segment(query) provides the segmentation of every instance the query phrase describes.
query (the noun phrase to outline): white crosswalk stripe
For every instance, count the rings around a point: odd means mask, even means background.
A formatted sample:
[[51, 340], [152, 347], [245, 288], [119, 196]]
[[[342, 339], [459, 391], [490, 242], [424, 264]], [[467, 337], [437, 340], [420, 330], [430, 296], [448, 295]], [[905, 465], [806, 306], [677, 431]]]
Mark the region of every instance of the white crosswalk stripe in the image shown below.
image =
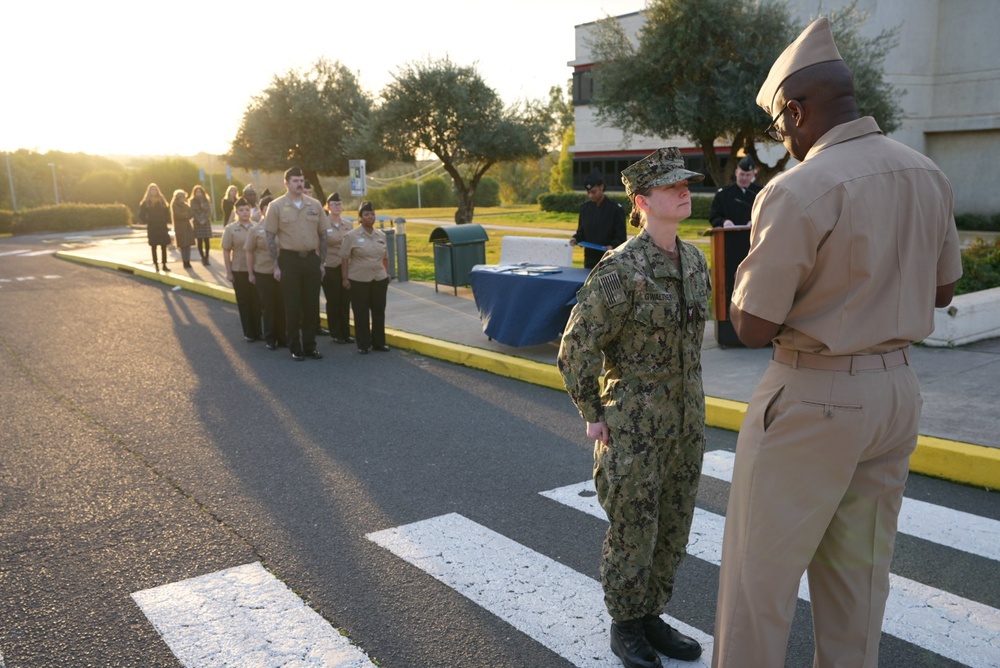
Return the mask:
[[29, 249], [20, 249], [18, 250], [4, 251], [0, 252], [0, 257], [8, 256], [21, 255], [31, 252]]
[[[610, 650], [607, 639], [610, 620], [604, 605], [602, 588], [597, 581], [457, 514], [449, 514], [366, 535], [369, 539], [442, 582], [577, 666], [584, 667], [604, 667], [620, 663]], [[699, 641], [705, 649], [700, 662], [664, 662], [666, 666], [710, 666], [711, 639], [707, 634], [680, 621], [664, 616], [668, 623]]]
[[[887, 633], [974, 668], [995, 668], [1000, 665], [1000, 611], [989, 606], [892, 574], [883, 630]], [[722, 540], [725, 517], [696, 507], [687, 554], [718, 566], [721, 562]], [[543, 496], [601, 519], [607, 518], [597, 501], [593, 481], [586, 481], [544, 492]], [[809, 601], [807, 581], [804, 576], [800, 583], [799, 597]]]
[[375, 664], [287, 587], [257, 563], [252, 563], [134, 593], [132, 597], [181, 663], [188, 668], [233, 668], [245, 666], [284, 666], [352, 668], [373, 668]]
[[[935, 543], [994, 560], [1000, 561], [1000, 521], [946, 508], [929, 503], [904, 497], [898, 522], [899, 532], [915, 536]], [[735, 453], [724, 451], [710, 451], [705, 454], [702, 474], [731, 483], [735, 458]]]

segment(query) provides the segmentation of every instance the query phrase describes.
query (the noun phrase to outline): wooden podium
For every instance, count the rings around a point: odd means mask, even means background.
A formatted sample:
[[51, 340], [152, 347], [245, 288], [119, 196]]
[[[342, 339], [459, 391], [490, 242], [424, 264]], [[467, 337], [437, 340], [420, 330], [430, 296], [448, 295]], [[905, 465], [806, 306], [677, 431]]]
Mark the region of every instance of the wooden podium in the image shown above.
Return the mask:
[[749, 252], [750, 242], [750, 226], [745, 226], [724, 228], [720, 227], [707, 229], [701, 234], [711, 237], [712, 277], [712, 293], [716, 326], [716, 340], [721, 347], [742, 346], [729, 319], [729, 310], [733, 293], [737, 268]]

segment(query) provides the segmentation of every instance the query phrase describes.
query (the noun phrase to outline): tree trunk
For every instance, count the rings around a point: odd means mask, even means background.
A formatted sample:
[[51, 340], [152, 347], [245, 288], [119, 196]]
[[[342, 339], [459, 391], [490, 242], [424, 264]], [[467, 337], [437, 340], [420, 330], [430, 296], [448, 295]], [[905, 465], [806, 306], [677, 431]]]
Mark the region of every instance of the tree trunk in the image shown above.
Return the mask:
[[456, 182], [455, 187], [458, 206], [454, 217], [456, 224], [464, 224], [471, 223], [473, 219], [474, 209], [474, 190], [468, 189], [464, 183]]

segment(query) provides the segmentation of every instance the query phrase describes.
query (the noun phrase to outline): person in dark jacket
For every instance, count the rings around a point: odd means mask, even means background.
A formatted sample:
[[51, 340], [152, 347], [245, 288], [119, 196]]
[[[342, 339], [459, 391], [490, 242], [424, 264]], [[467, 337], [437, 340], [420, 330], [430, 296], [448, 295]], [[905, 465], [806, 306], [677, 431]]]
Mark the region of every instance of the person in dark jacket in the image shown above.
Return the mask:
[[728, 227], [749, 225], [751, 216], [752, 206], [757, 193], [761, 191], [761, 187], [753, 182], [757, 172], [753, 159], [749, 156], [745, 156], [739, 162], [735, 171], [735, 183], [718, 190], [713, 200], [710, 212], [710, 222], [713, 227]]
[[584, 183], [588, 199], [580, 208], [577, 232], [570, 238], [570, 244], [575, 246], [582, 242], [599, 245], [601, 249], [584, 247], [584, 267], [590, 269], [597, 265], [607, 250], [611, 250], [627, 240], [624, 209], [619, 204], [605, 197], [605, 186], [602, 175], [595, 169], [588, 176]]
[[158, 186], [150, 182], [140, 203], [139, 220], [147, 226], [147, 239], [151, 250], [153, 262], [156, 271], [160, 271], [160, 265], [157, 261], [157, 247], [160, 252], [160, 262], [164, 271], [169, 271], [167, 264], [167, 247], [171, 242], [169, 227], [171, 219], [171, 211]]

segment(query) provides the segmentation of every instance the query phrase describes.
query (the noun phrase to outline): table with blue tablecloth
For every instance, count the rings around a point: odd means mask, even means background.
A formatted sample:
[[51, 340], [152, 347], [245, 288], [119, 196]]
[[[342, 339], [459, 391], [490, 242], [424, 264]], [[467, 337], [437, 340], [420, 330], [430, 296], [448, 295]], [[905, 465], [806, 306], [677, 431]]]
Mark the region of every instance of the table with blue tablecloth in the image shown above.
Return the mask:
[[469, 275], [473, 293], [485, 334], [490, 338], [504, 344], [517, 347], [545, 344], [561, 336], [573, 306], [576, 302], [576, 293], [589, 276], [589, 270], [569, 267], [552, 267], [475, 265]]

